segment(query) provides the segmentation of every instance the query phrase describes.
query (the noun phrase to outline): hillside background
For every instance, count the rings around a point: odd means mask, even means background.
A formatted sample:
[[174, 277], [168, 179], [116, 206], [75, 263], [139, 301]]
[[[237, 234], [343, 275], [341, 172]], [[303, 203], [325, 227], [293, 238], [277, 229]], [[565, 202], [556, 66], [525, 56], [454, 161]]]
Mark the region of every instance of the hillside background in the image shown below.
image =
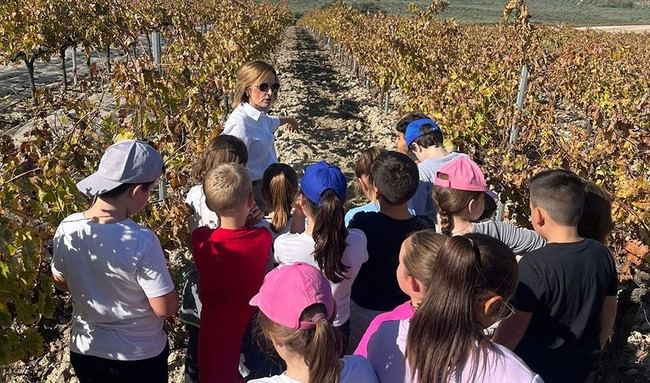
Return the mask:
[[[589, 25], [611, 25], [650, 24], [650, 0], [529, 0], [527, 2], [532, 17], [531, 22], [536, 23], [554, 24]], [[464, 23], [498, 23], [507, 0], [448, 0], [449, 6], [440, 17], [447, 18], [454, 18]], [[428, 5], [431, 1], [421, 0], [410, 1], [398, 0], [350, 0], [345, 1], [361, 10], [381, 10], [391, 13], [402, 14], [407, 12], [407, 3], [413, 2], [422, 6]], [[331, 2], [330, 0], [288, 0], [288, 4], [291, 10], [298, 16], [312, 9], [321, 7]]]

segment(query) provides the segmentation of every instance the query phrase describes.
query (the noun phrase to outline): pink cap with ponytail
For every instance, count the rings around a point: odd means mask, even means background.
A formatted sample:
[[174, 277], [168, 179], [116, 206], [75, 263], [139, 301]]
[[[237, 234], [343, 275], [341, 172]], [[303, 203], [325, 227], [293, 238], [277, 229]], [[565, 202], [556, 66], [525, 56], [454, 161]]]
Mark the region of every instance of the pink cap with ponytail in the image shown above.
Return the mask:
[[[259, 291], [249, 302], [251, 306], [256, 306], [272, 321], [283, 326], [294, 329], [313, 329], [319, 320], [327, 320], [333, 317], [335, 305], [329, 282], [320, 270], [310, 265], [303, 263], [295, 263], [278, 267], [268, 273]], [[301, 321], [300, 317], [305, 309], [313, 304], [323, 304], [326, 309], [326, 314], [317, 314], [307, 321]]]

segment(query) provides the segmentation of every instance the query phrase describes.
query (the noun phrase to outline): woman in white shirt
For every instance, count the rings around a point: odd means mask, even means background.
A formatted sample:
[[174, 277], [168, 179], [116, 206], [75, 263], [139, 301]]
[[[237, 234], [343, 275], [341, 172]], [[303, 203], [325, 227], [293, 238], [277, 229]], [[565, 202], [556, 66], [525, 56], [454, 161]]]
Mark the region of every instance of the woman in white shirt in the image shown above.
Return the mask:
[[270, 165], [277, 162], [274, 141], [274, 133], [280, 125], [288, 124], [292, 129], [297, 129], [298, 124], [295, 118], [290, 116], [270, 116], [268, 112], [277, 98], [280, 86], [275, 69], [268, 63], [261, 61], [252, 61], [245, 64], [238, 70], [234, 98], [232, 105], [234, 109], [227, 120], [222, 134], [229, 134], [239, 138], [245, 143], [250, 157], [247, 166], [253, 181], [255, 199], [259, 207], [264, 207], [260, 192], [260, 183], [265, 169]]

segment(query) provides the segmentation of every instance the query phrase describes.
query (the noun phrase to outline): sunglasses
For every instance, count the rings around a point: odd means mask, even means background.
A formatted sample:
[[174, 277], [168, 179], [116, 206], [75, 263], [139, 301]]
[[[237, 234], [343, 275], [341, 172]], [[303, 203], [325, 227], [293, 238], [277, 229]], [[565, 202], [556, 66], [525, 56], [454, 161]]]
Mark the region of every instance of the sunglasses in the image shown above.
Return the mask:
[[269, 91], [269, 88], [273, 93], [278, 92], [280, 88], [280, 84], [278, 83], [269, 84], [265, 83], [261, 83], [261, 84], [254, 86], [262, 92], [266, 92], [265, 93]]

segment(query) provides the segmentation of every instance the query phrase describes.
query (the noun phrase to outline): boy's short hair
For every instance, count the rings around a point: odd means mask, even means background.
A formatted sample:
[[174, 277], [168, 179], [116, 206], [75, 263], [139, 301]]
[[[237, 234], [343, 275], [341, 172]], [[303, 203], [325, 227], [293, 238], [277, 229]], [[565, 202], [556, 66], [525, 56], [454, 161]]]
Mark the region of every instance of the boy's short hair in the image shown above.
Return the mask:
[[402, 116], [395, 126], [395, 130], [401, 134], [405, 134], [408, 124], [413, 121], [420, 119], [425, 119], [430, 117], [422, 113], [416, 112], [408, 112]]
[[398, 205], [407, 202], [416, 192], [419, 182], [419, 172], [416, 163], [406, 155], [395, 151], [384, 151], [376, 158], [371, 167], [371, 173], [375, 187], [378, 189], [384, 199], [391, 205]]
[[155, 181], [143, 183], [125, 183], [113, 189], [98, 195], [98, 197], [105, 199], [115, 198], [120, 196], [126, 192], [133, 187], [138, 186], [142, 186], [148, 190]]
[[214, 166], [206, 175], [203, 184], [203, 189], [206, 200], [206, 205], [213, 211], [218, 214], [225, 213], [239, 209], [244, 206], [249, 199], [250, 194], [252, 190], [252, 184], [250, 176], [247, 169], [241, 165], [233, 163], [222, 163]]
[[436, 130], [431, 124], [425, 124], [419, 127], [421, 134], [418, 138], [414, 140], [412, 144], [415, 143], [424, 148], [435, 146], [441, 147], [443, 145], [444, 139], [443, 133], [439, 126]]
[[570, 171], [562, 169], [554, 169], [552, 170], [542, 171], [531, 178], [529, 187], [530, 191], [530, 199], [532, 207], [540, 207], [546, 210], [550, 217], [557, 223], [564, 226], [577, 226], [583, 211], [585, 200], [584, 184], [580, 177]]

